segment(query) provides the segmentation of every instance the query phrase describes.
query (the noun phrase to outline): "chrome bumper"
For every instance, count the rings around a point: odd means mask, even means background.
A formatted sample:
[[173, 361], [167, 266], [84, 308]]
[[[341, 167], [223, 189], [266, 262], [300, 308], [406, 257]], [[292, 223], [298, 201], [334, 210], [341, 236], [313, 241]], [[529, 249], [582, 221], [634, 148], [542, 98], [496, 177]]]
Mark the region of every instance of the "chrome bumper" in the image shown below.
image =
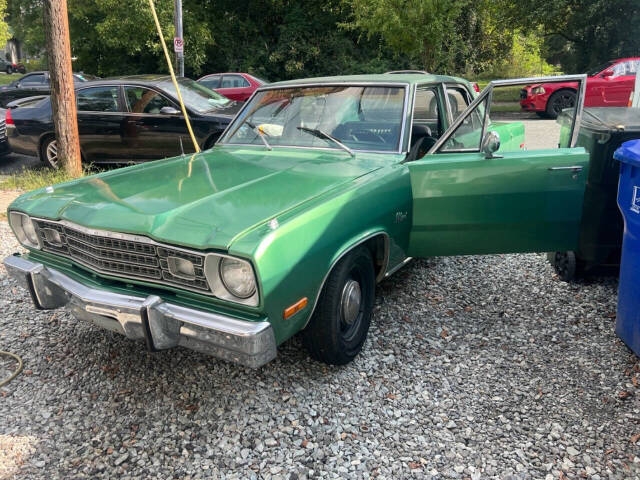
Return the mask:
[[169, 303], [154, 295], [144, 297], [114, 293], [82, 284], [56, 270], [16, 255], [5, 258], [3, 262], [9, 273], [25, 288], [29, 290], [36, 307], [42, 309], [53, 309], [65, 306], [79, 319], [90, 321], [103, 328], [120, 333], [131, 339], [144, 340], [151, 351], [180, 346], [203, 352], [228, 361], [251, 367], [259, 367], [276, 357], [275, 337], [270, 323], [265, 321], [256, 322], [244, 321], [213, 313], [193, 309]]

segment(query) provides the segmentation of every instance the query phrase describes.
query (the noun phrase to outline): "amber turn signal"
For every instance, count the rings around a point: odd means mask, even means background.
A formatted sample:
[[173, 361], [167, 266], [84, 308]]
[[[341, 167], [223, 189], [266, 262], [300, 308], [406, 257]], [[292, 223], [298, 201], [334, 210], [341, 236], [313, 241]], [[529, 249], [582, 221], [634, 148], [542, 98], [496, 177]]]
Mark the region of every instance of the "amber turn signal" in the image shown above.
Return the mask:
[[308, 301], [307, 297], [305, 297], [300, 300], [294, 304], [284, 310], [283, 317], [285, 319], [287, 319], [299, 311], [303, 309], [307, 306]]

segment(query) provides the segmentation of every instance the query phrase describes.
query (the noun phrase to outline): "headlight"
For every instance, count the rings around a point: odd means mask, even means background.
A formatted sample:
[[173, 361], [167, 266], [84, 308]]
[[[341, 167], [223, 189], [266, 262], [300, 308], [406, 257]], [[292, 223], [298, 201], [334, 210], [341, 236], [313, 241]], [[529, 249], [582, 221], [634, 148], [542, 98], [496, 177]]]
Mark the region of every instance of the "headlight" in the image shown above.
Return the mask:
[[39, 239], [33, 223], [29, 217], [25, 214], [17, 212], [10, 212], [9, 218], [10, 224], [19, 242], [25, 246], [40, 249], [40, 244]]
[[252, 296], [256, 290], [256, 286], [255, 279], [251, 265], [247, 262], [242, 260], [229, 257], [224, 257], [219, 265], [219, 271], [220, 277], [225, 288], [234, 296], [242, 299], [246, 299]]
[[531, 89], [531, 93], [532, 95], [545, 94], [546, 92], [543, 86], [538, 86]]

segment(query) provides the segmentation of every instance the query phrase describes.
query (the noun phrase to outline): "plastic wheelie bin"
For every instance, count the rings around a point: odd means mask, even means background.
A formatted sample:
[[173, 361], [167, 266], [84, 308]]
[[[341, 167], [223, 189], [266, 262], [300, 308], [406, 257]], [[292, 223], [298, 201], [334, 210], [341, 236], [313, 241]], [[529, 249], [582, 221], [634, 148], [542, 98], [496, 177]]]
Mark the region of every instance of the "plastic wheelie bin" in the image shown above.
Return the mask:
[[623, 144], [615, 153], [614, 158], [620, 161], [620, 177], [618, 191], [618, 205], [624, 219], [624, 230], [621, 262], [616, 327], [616, 332], [629, 347], [633, 350], [636, 355], [640, 356], [640, 140], [634, 140]]
[[[618, 209], [616, 199], [620, 164], [612, 156], [622, 143], [634, 139], [640, 139], [640, 108], [604, 108], [584, 108], [577, 145], [585, 148], [590, 154], [589, 170], [585, 190], [578, 248], [574, 251], [550, 252], [547, 257], [560, 278], [568, 282], [598, 266], [606, 265], [619, 266], [622, 239], [623, 221]], [[572, 120], [573, 112], [564, 112], [557, 119], [562, 127], [561, 134], [567, 136]]]

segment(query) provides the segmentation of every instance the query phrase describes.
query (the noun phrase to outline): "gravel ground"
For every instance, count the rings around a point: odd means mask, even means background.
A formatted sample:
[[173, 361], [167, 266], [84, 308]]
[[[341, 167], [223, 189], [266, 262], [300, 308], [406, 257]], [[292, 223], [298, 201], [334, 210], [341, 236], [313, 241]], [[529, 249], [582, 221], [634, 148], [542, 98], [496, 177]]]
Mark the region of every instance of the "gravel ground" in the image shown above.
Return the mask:
[[[35, 311], [26, 293], [0, 269], [0, 347], [23, 355], [26, 371], [0, 392], [0, 478], [382, 478], [619, 479], [640, 478], [640, 394], [640, 362], [613, 333], [617, 283], [614, 277], [597, 277], [572, 286], [557, 280], [541, 254], [443, 258], [414, 262], [380, 286], [373, 325], [363, 353], [348, 367], [330, 368], [309, 359], [296, 339], [284, 344], [277, 359], [255, 372], [182, 349], [148, 354], [143, 345], [75, 321], [68, 313]], [[4, 256], [18, 248], [5, 222], [0, 222], [0, 253]], [[0, 368], [2, 377], [12, 365], [5, 361]]]

